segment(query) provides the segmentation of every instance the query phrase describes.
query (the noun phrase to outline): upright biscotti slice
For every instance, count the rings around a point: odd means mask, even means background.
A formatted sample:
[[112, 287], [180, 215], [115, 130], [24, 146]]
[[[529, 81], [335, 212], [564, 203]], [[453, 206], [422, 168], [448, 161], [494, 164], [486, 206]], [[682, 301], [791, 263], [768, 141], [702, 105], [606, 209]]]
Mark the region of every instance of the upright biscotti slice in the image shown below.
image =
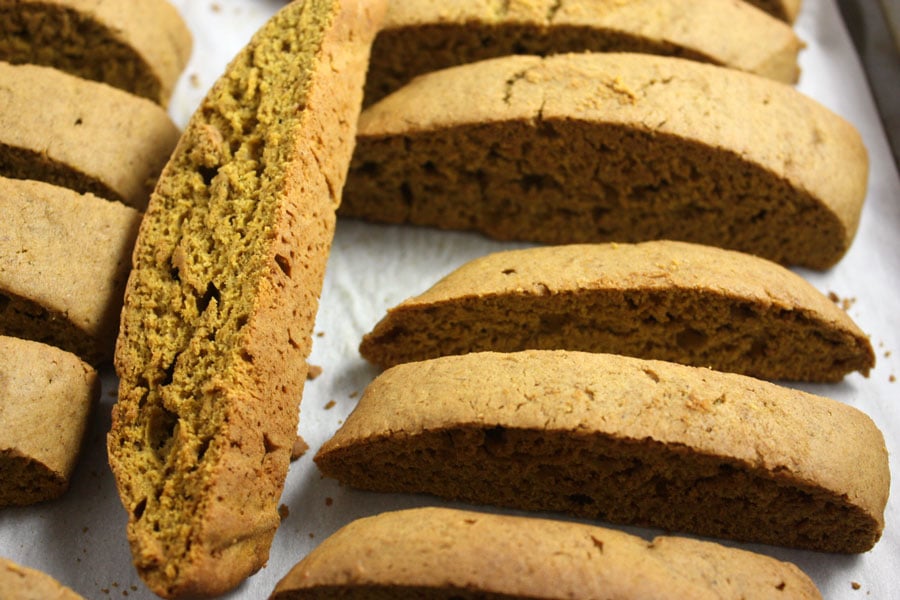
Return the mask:
[[0, 333], [47, 343], [76, 354], [92, 364], [99, 364], [112, 358], [125, 286], [131, 264], [131, 254], [142, 215], [137, 210], [93, 196], [37, 181], [0, 178], [0, 292]]
[[563, 349], [620, 354], [664, 360], [778, 380], [837, 381], [856, 369], [866, 375], [876, 362], [870, 340], [842, 309], [801, 277], [779, 265], [751, 255], [684, 242], [658, 241], [635, 244], [566, 245], [499, 252], [466, 263], [424, 292], [397, 305], [363, 338], [359, 351], [369, 361], [383, 368], [406, 362], [486, 350]]
[[440, 508], [423, 508], [386, 513], [352, 522], [322, 542], [279, 582], [270, 600], [289, 600], [339, 598], [420, 598], [589, 599], [606, 598], [629, 599], [649, 598], [664, 599], [809, 599], [822, 597], [811, 580], [794, 565], [759, 554], [686, 538], [659, 536], [650, 541], [615, 530], [577, 523]]
[[30, 568], [24, 567], [4, 558], [0, 558], [0, 590], [3, 590], [3, 600], [84, 600], [82, 596], [62, 585], [48, 574]]
[[790, 26], [738, 0], [578, 0], [561, 3], [555, 0], [514, 0], [500, 4], [489, 0], [466, 0], [449, 3], [432, 0], [391, 1], [384, 25], [375, 40], [366, 87], [365, 105], [374, 103], [419, 75], [453, 66], [511, 54], [544, 55], [571, 52], [637, 52], [679, 56], [747, 71], [788, 83], [794, 83], [798, 77], [797, 55], [802, 45]]
[[358, 405], [335, 436], [324, 444], [314, 459], [324, 474], [354, 486], [375, 491], [429, 493], [450, 499], [530, 510], [561, 511], [587, 517], [731, 539], [835, 552], [864, 552], [872, 547], [881, 535], [889, 487], [889, 468], [883, 435], [867, 415], [845, 404], [747, 377], [669, 363], [603, 354], [557, 351], [527, 351], [519, 353], [476, 353], [401, 365], [387, 371], [370, 383]]
[[153, 195], [136, 243], [133, 268], [127, 287], [115, 360], [120, 386], [108, 443], [110, 461], [129, 520], [128, 535], [138, 572], [154, 592], [165, 597], [211, 596], [223, 593], [263, 566], [280, 519], [277, 509], [297, 432], [299, 402], [306, 374], [314, 321], [343, 181], [351, 155], [370, 45], [386, 6], [379, 0], [307, 0], [290, 3], [273, 17], [231, 63], [194, 114]]
[[747, 251], [780, 262], [824, 269], [841, 259], [856, 232], [867, 187], [868, 157], [858, 132], [843, 119], [788, 86], [738, 71], [670, 57], [614, 53], [498, 58], [425, 75], [362, 113], [359, 137], [340, 215], [377, 221], [479, 231], [496, 238], [553, 243], [679, 239]]
[[0, 87], [4, 106], [0, 113], [0, 176], [40, 180], [124, 203], [140, 210], [145, 208], [155, 180], [178, 141], [179, 131], [163, 108], [152, 102], [104, 84], [87, 80], [47, 67], [0, 63]]
[[87, 79], [103, 82], [166, 106], [176, 83], [190, 56], [192, 41], [190, 32], [176, 8], [166, 0], [1, 0], [0, 5], [0, 60], [15, 64], [29, 63], [53, 67]]
[[748, 3], [772, 15], [777, 18], [792, 24], [799, 14], [801, 9], [802, 0], [744, 0]]
[[41, 343], [0, 335], [0, 475], [0, 506], [26, 505], [59, 497], [68, 489], [71, 476], [78, 458], [91, 411], [99, 396], [100, 386], [96, 371], [73, 354]]

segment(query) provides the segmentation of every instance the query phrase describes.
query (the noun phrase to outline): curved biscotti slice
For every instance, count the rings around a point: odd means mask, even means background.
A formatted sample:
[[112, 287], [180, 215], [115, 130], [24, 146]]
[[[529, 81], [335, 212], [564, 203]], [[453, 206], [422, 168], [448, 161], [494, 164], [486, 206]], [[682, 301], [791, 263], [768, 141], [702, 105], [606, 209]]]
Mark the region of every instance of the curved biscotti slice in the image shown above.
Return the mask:
[[366, 359], [382, 368], [440, 356], [488, 350], [561, 349], [614, 353], [670, 361], [777, 380], [838, 381], [853, 370], [868, 374], [876, 359], [869, 339], [840, 307], [799, 276], [775, 263], [747, 254], [683, 242], [659, 241], [636, 244], [566, 245], [497, 252], [466, 263], [421, 294], [396, 305], [363, 339], [359, 350]]
[[306, 362], [343, 181], [352, 151], [370, 45], [385, 7], [381, 1], [310, 0], [291, 3], [278, 12], [235, 58], [198, 108], [160, 180], [140, 229], [125, 298], [115, 359], [120, 386], [108, 443], [110, 461], [129, 520], [128, 535], [138, 573], [156, 594], [166, 597], [212, 596], [223, 593], [264, 565], [279, 520], [278, 505], [297, 432], [298, 407], [307, 370]]
[[0, 176], [40, 180], [124, 203], [140, 210], [145, 208], [155, 180], [178, 141], [179, 131], [163, 108], [152, 102], [104, 84], [87, 80], [47, 67], [0, 63], [0, 95], [3, 99], [3, 109], [0, 113]]
[[166, 0], [17, 0], [0, 2], [0, 60], [15, 64], [29, 63], [53, 67], [87, 79], [103, 82], [165, 106], [168, 102], [174, 87], [190, 56], [192, 41], [190, 32], [176, 8]]
[[73, 354], [41, 343], [0, 335], [0, 475], [0, 506], [26, 505], [59, 497], [68, 489], [71, 476], [78, 458], [91, 411], [99, 396], [100, 386], [96, 371]]
[[738, 71], [670, 57], [615, 53], [498, 58], [425, 75], [362, 113], [358, 141], [341, 209], [341, 215], [378, 221], [480, 231], [492, 237], [550, 243], [678, 239], [747, 251], [780, 262], [824, 269], [838, 261], [849, 246], [857, 228], [867, 186], [868, 160], [858, 132], [843, 119], [788, 86]]
[[357, 407], [333, 438], [324, 444], [314, 459], [324, 474], [354, 486], [375, 491], [429, 493], [450, 499], [530, 510], [561, 511], [581, 516], [718, 537], [835, 552], [864, 552], [872, 547], [881, 535], [890, 482], [884, 437], [867, 415], [845, 404], [748, 377], [675, 364], [604, 354], [558, 351], [527, 351], [519, 353], [476, 353], [401, 365], [384, 372], [367, 387]]
[[0, 292], [0, 333], [47, 343], [76, 354], [92, 364], [99, 364], [112, 358], [125, 286], [131, 263], [131, 254], [142, 215], [137, 210], [93, 196], [37, 181], [0, 178]]
[[270, 600], [289, 600], [337, 598], [414, 598], [595, 599], [599, 598], [716, 599], [822, 598], [812, 581], [794, 565], [765, 556], [708, 542], [661, 535], [650, 541], [619, 531], [577, 523], [440, 508], [421, 508], [385, 513], [351, 522], [324, 541], [292, 569], [278, 584]]
[[432, 0], [391, 1], [385, 23], [374, 43], [366, 87], [365, 104], [374, 103], [419, 75], [457, 65], [513, 54], [544, 55], [571, 52], [637, 52], [677, 56], [751, 72], [787, 83], [794, 83], [798, 77], [797, 55], [802, 45], [790, 26], [738, 0], [578, 0], [562, 3], [555, 0], [515, 0], [500, 4], [487, 0], [466, 0], [449, 4]]
[[24, 567], [7, 559], [0, 558], [0, 590], [4, 590], [3, 600], [84, 600], [83, 597], [61, 584], [48, 574], [30, 568]]
[[796, 19], [800, 12], [802, 2], [799, 0], [744, 0], [749, 4], [753, 5], [777, 18], [792, 24]]

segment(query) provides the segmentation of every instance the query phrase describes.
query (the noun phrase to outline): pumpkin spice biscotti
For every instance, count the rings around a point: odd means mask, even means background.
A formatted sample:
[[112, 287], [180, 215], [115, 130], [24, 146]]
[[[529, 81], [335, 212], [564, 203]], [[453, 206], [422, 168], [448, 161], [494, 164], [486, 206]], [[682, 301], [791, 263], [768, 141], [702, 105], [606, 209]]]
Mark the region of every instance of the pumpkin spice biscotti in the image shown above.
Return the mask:
[[176, 8], [167, 0], [0, 0], [0, 60], [15, 64], [29, 63], [53, 67], [84, 78], [105, 83], [166, 106], [176, 83], [190, 56], [192, 41], [190, 32]]
[[504, 57], [427, 74], [362, 112], [358, 140], [340, 214], [375, 221], [478, 231], [494, 238], [559, 244], [609, 241], [632, 242], [653, 239], [679, 239], [745, 251], [783, 263], [825, 270], [843, 257], [856, 232], [867, 188], [868, 158], [859, 133], [849, 123], [791, 87], [742, 72], [671, 57], [611, 53]]
[[290, 3], [273, 17], [231, 63], [194, 114], [155, 191], [140, 230], [126, 293], [115, 360], [120, 386], [108, 443], [109, 457], [123, 504], [129, 514], [128, 535], [137, 571], [155, 593], [168, 598], [218, 595], [232, 588], [264, 565], [280, 518], [277, 509], [297, 432], [299, 403], [307, 370], [306, 362], [343, 181], [351, 155], [370, 45], [386, 6], [379, 0], [307, 0]]
[[0, 335], [0, 476], [0, 506], [27, 505], [60, 497], [68, 488], [71, 476], [78, 459], [90, 414], [99, 397], [100, 382], [96, 371], [73, 354], [41, 343]]
[[26, 338], [56, 346], [75, 354], [93, 365], [112, 359], [125, 286], [130, 268], [131, 254], [142, 216], [140, 212], [127, 206], [38, 181], [0, 178], [0, 212], [4, 217], [0, 222], [0, 334]]
[[536, 600], [618, 598], [750, 600], [755, 599], [821, 599], [821, 595], [811, 580], [794, 565], [763, 555], [687, 538], [660, 536], [650, 541], [618, 531], [578, 523], [439, 508], [422, 508], [385, 513], [351, 522], [321, 543], [279, 582], [270, 600], [290, 600], [338, 598], [495, 598]]
[[178, 141], [179, 131], [165, 110], [155, 103], [101, 83], [86, 80], [51, 68], [31, 65], [12, 65], [0, 62], [0, 96], [3, 100], [3, 108], [0, 112], [0, 176], [39, 180], [124, 203], [141, 211], [146, 207], [154, 182]]
[[889, 485], [888, 457], [883, 436], [869, 417], [850, 405], [747, 377], [669, 363], [604, 354], [557, 351], [527, 351], [519, 353], [476, 353], [401, 365], [384, 372], [368, 386], [354, 411], [314, 458], [323, 474], [358, 488], [382, 492], [427, 493], [453, 500], [531, 510], [564, 512], [585, 517], [716, 537], [832, 552], [853, 553], [869, 551], [882, 535]]
[[486, 350], [563, 349], [613, 353], [664, 360], [778, 380], [838, 381], [854, 370], [867, 374], [876, 362], [870, 340], [842, 309], [801, 277], [775, 263], [742, 253], [682, 242], [656, 241], [637, 244], [566, 245], [497, 252], [466, 263], [424, 292], [395, 306], [363, 339], [359, 349], [364, 358], [383, 368], [406, 362]]
[[677, 56], [751, 72], [787, 83], [795, 83], [799, 75], [797, 56], [802, 44], [790, 26], [738, 0], [576, 0], [562, 3], [557, 0], [514, 0], [503, 3], [487, 0], [466, 0], [449, 3], [439, 0], [396, 0], [390, 3], [384, 26], [376, 38], [366, 85], [365, 104], [371, 104], [407, 83], [416, 76], [453, 66], [511, 54], [545, 55], [572, 52], [636, 52]]
[[801, 9], [802, 0], [744, 0], [749, 4], [753, 5], [777, 18], [792, 24], [799, 14]]
[[84, 600], [84, 598], [69, 588], [61, 584], [48, 574], [26, 567], [22, 566], [4, 558], [0, 558], [0, 590], [3, 590], [3, 600]]

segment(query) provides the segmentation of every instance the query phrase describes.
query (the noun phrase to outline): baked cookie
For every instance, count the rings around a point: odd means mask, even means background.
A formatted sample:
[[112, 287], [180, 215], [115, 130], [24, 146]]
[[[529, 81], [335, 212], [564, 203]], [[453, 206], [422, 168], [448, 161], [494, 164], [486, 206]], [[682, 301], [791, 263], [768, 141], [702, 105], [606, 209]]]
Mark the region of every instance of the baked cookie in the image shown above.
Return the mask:
[[53, 67], [87, 79], [102, 82], [166, 106], [178, 79], [190, 57], [192, 42], [191, 34], [176, 8], [166, 0], [6, 0], [0, 3], [0, 60], [15, 64], [29, 63]]
[[858, 553], [871, 549], [883, 531], [890, 476], [883, 435], [868, 416], [847, 404], [743, 376], [668, 363], [603, 354], [557, 351], [527, 351], [519, 353], [475, 353], [401, 365], [384, 372], [367, 387], [356, 409], [314, 458], [323, 474], [358, 488], [383, 492], [430, 493], [447, 499], [527, 510], [556, 511], [613, 522], [659, 527], [666, 530], [829, 552]]
[[340, 214], [375, 221], [478, 231], [495, 238], [556, 244], [657, 239], [678, 239], [756, 253], [778, 262], [824, 270], [844, 256], [856, 231], [867, 188], [868, 155], [854, 126], [791, 87], [742, 72], [671, 57], [613, 53], [498, 58], [425, 75], [365, 111], [360, 118], [358, 142]]
[[738, 0], [576, 0], [563, 3], [556, 0], [513, 0], [501, 3], [489, 0], [463, 0], [450, 3], [440, 0], [406, 0], [390, 2], [385, 22], [374, 43], [366, 87], [365, 105], [373, 103], [422, 74], [458, 65], [511, 54], [545, 55], [572, 52], [636, 52], [677, 56], [751, 72], [787, 83], [795, 83], [799, 75], [797, 55], [803, 45], [789, 25]]
[[67, 490], [79, 455], [91, 410], [98, 400], [100, 389], [99, 379], [95, 370], [72, 354], [41, 343], [0, 335], [0, 451], [0, 506], [27, 505], [57, 498]]
[[801, 0], [744, 0], [748, 3], [772, 15], [777, 18], [792, 24], [799, 14], [801, 9]]
[[292, 569], [278, 584], [270, 600], [297, 600], [311, 598], [461, 598], [552, 599], [643, 598], [743, 600], [779, 598], [806, 599], [822, 598], [812, 581], [794, 565], [759, 554], [686, 538], [659, 536], [650, 541], [615, 530], [571, 522], [439, 508], [420, 508], [386, 513], [353, 521], [324, 541]]
[[179, 131], [163, 108], [152, 102], [104, 84], [87, 80], [47, 67], [0, 63], [0, 87], [4, 107], [0, 114], [0, 176], [39, 180], [121, 202], [140, 210], [145, 208], [156, 179], [178, 140]]
[[0, 222], [0, 334], [26, 338], [56, 346], [78, 355], [91, 364], [107, 362], [112, 358], [125, 286], [131, 263], [131, 254], [142, 215], [137, 210], [93, 196], [37, 181], [0, 178], [0, 212], [4, 217]]
[[392, 308], [359, 345], [362, 356], [381, 368], [446, 355], [488, 350], [563, 349], [614, 353], [702, 366], [774, 380], [839, 381], [848, 373], [859, 370], [866, 376], [877, 360], [869, 339], [842, 309], [797, 274], [765, 259], [717, 248], [673, 241], [658, 241], [635, 244], [564, 245], [498, 252], [466, 263], [424, 292]]
[[278, 504], [297, 434], [298, 412], [317, 307], [343, 181], [351, 155], [370, 45], [386, 6], [379, 0], [306, 1], [290, 3], [268, 21], [231, 63], [196, 111], [157, 185], [140, 230], [126, 293], [115, 359], [120, 385], [108, 442], [109, 458], [123, 504], [129, 513], [128, 535], [137, 571], [155, 594], [168, 598], [221, 595], [264, 565], [279, 521]]
[[0, 587], [3, 591], [3, 600], [83, 600], [83, 597], [63, 585], [47, 574], [30, 568], [24, 567], [4, 558], [0, 558]]

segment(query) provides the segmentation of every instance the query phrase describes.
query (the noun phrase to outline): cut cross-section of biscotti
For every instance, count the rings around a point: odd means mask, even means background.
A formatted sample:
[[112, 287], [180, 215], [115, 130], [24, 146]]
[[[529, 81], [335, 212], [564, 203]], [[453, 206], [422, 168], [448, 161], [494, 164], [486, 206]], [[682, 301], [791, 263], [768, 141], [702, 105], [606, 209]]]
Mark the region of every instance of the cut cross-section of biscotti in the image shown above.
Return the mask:
[[190, 32], [176, 8], [166, 0], [127, 0], [111, 1], [89, 0], [8, 0], [0, 3], [0, 60], [15, 64], [29, 63], [53, 67], [87, 79], [103, 82], [166, 106], [174, 87], [190, 56], [192, 42]]
[[637, 0], [626, 2], [615, 0], [576, 0], [562, 3], [557, 0], [515, 0], [503, 3], [487, 0], [467, 0], [450, 3], [427, 0], [391, 1], [384, 25], [375, 40], [366, 87], [365, 104], [372, 104], [419, 75], [457, 65], [512, 54], [544, 55], [571, 52], [597, 52], [622, 51], [677, 56], [751, 72], [787, 83], [795, 82], [799, 74], [797, 56], [802, 44], [789, 25], [738, 0]]
[[792, 24], [799, 14], [801, 9], [802, 0], [744, 0], [744, 1], [777, 18]]
[[270, 600], [292, 600], [338, 598], [437, 598], [570, 599], [625, 598], [749, 600], [754, 599], [814, 599], [822, 597], [812, 581], [794, 565], [770, 557], [709, 542], [662, 535], [650, 541], [623, 532], [585, 524], [519, 516], [508, 516], [442, 508], [424, 508], [391, 512], [353, 521], [325, 540], [293, 568], [278, 584]]
[[96, 371], [73, 354], [42, 343], [0, 335], [0, 506], [26, 505], [59, 497], [68, 489], [71, 476], [78, 458], [91, 411], [99, 396], [100, 386]]
[[0, 590], [3, 590], [3, 599], [8, 600], [85, 600], [81, 596], [69, 588], [64, 586], [48, 574], [26, 567], [22, 566], [4, 558], [0, 558]]
[[140, 210], [145, 208], [156, 179], [178, 141], [179, 131], [163, 108], [151, 101], [98, 82], [90, 81], [47, 67], [0, 63], [0, 92], [4, 101], [0, 113], [0, 176], [40, 180], [124, 203]]
[[748, 377], [670, 363], [604, 354], [534, 350], [517, 353], [475, 353], [401, 365], [384, 372], [368, 386], [355, 410], [314, 459], [324, 474], [348, 484], [373, 491], [428, 493], [449, 499], [529, 510], [561, 511], [580, 516], [737, 540], [844, 553], [866, 552], [881, 536], [889, 487], [888, 461], [883, 435], [867, 415], [846, 404]]
[[848, 248], [856, 232], [867, 187], [868, 157], [858, 132], [849, 123], [791, 87], [743, 72], [672, 57], [611, 53], [504, 57], [427, 74], [366, 110], [360, 118], [358, 142], [340, 214], [377, 221], [479, 231], [497, 239], [555, 243], [678, 239], [742, 250], [785, 263], [823, 269], [836, 263]]
[[701, 366], [775, 380], [838, 381], [853, 370], [868, 374], [876, 359], [869, 339], [840, 307], [798, 275], [773, 262], [747, 254], [684, 242], [655, 241], [636, 244], [587, 244], [541, 247], [493, 253], [462, 265], [426, 291], [395, 306], [363, 339], [359, 349], [364, 358], [383, 368], [400, 363], [486, 350], [564, 349], [621, 354]]
[[88, 194], [83, 195], [68, 189], [37, 181], [0, 178], [0, 285], [0, 334], [26, 338], [56, 346], [76, 354], [94, 365], [112, 359], [125, 285], [131, 263], [131, 254], [142, 215], [135, 209]]
[[379, 0], [307, 0], [290, 3], [274, 16], [235, 58], [196, 111], [157, 186], [140, 229], [125, 298], [115, 359], [120, 386], [108, 443], [110, 461], [124, 506], [129, 514], [128, 535], [138, 573], [156, 594], [166, 597], [212, 596], [223, 593], [264, 565], [279, 520], [278, 505], [297, 432], [299, 404], [321, 288], [343, 182], [352, 151], [370, 45], [386, 6]]

